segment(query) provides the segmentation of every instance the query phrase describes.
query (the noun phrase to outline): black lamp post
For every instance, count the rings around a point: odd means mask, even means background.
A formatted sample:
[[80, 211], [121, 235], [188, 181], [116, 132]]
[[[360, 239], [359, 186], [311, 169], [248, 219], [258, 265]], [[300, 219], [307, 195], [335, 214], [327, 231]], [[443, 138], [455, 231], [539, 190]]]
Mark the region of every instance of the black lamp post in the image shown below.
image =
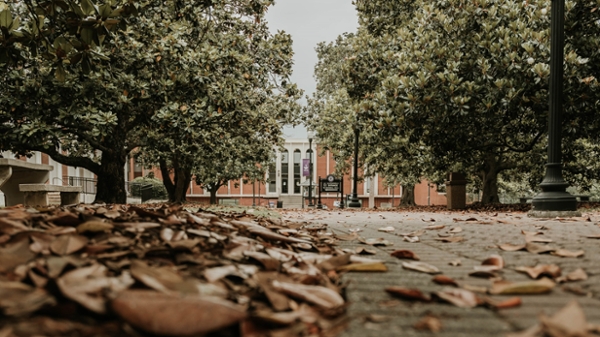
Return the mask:
[[563, 83], [564, 35], [564, 12], [565, 0], [552, 0], [551, 11], [551, 44], [550, 67], [550, 84], [549, 99], [550, 106], [548, 124], [549, 128], [548, 139], [548, 156], [545, 176], [540, 186], [542, 192], [535, 196], [532, 201], [533, 211], [576, 211], [577, 205], [576, 197], [566, 192], [566, 188], [570, 185], [564, 181], [562, 174], [561, 149], [561, 134], [563, 105], [562, 107]]
[[309, 202], [308, 207], [314, 207], [313, 198], [312, 198], [313, 176], [313, 168], [312, 159], [313, 155], [312, 146], [312, 141], [315, 135], [314, 132], [310, 131], [308, 133], [309, 149], [308, 154], [309, 152], [309, 185], [308, 196]]
[[355, 133], [354, 156], [354, 166], [353, 187], [352, 196], [347, 206], [353, 208], [360, 208], [361, 206], [357, 193], [358, 168], [358, 162], [359, 140], [359, 136], [360, 132], [358, 126], [355, 129]]

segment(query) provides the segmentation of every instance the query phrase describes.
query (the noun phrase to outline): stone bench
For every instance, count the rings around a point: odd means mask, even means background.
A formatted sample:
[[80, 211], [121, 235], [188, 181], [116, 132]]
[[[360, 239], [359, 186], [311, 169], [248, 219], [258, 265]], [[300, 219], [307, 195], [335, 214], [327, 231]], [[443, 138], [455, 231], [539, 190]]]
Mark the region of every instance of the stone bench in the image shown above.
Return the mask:
[[222, 205], [237, 205], [239, 204], [239, 200], [237, 199], [219, 199], [219, 204]]
[[24, 201], [24, 205], [29, 206], [45, 206], [49, 205], [48, 197], [48, 193], [53, 192], [59, 192], [60, 194], [61, 205], [79, 204], [79, 196], [82, 191], [82, 186], [67, 186], [43, 184], [19, 184], [19, 190], [25, 194]]

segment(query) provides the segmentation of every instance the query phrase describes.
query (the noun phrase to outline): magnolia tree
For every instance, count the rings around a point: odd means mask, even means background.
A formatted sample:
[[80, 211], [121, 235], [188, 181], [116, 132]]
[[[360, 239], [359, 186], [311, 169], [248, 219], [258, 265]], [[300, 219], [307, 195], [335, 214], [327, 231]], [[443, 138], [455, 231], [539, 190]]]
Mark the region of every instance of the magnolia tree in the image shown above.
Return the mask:
[[5, 68], [0, 98], [1, 148], [21, 154], [40, 150], [63, 164], [87, 168], [98, 176], [96, 201], [125, 203], [124, 168], [127, 156], [134, 148], [150, 146], [165, 150], [159, 159], [173, 163], [173, 157], [184, 164], [183, 181], [189, 182], [194, 160], [185, 156], [195, 150], [210, 151], [210, 143], [193, 144], [198, 137], [217, 143], [222, 130], [245, 134], [252, 124], [263, 121], [267, 125], [263, 130], [271, 130], [269, 142], [280, 133], [278, 123], [294, 114], [291, 110], [271, 111], [262, 108], [277, 99], [289, 104], [298, 94], [296, 87], [285, 82], [291, 68], [291, 40], [284, 32], [269, 36], [263, 19], [265, 11], [272, 1], [148, 1], [141, 3], [126, 1], [46, 1], [26, 0], [4, 5], [0, 17], [3, 35], [0, 61]]
[[[439, 177], [458, 169], [479, 176], [483, 193], [482, 202], [498, 202], [498, 174], [509, 171], [516, 176], [542, 170], [545, 154], [548, 107], [550, 1], [509, 1], [481, 0], [477, 1], [400, 1], [379, 6], [380, 2], [357, 1], [363, 39], [343, 39], [351, 53], [337, 61], [323, 58], [319, 62], [338, 63], [341, 68], [359, 58], [370, 63], [372, 74], [364, 79], [359, 70], [353, 80], [375, 88], [362, 98], [369, 99], [361, 119], [375, 128], [369, 137], [373, 156], [369, 165], [385, 172], [390, 162], [406, 160], [407, 166], [398, 165], [394, 167], [405, 177]], [[579, 161], [585, 150], [578, 139], [597, 143], [599, 94], [598, 89], [599, 26], [597, 4], [581, 1], [567, 1], [565, 67], [565, 165], [567, 170], [592, 178], [598, 175], [597, 165], [585, 166]], [[357, 88], [356, 82], [338, 81], [338, 90]], [[321, 99], [320, 108], [336, 100], [322, 93], [316, 93]], [[317, 65], [316, 77], [328, 80], [336, 74], [323, 75]], [[360, 55], [376, 55], [370, 60]]]

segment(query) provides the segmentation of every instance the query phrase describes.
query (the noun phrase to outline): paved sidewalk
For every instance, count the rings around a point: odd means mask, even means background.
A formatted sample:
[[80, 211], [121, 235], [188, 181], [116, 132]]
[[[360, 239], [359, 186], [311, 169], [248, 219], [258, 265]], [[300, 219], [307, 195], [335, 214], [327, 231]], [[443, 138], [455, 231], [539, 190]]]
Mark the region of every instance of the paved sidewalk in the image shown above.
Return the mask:
[[[600, 213], [584, 213], [584, 217], [571, 219], [529, 219], [525, 213], [471, 213], [451, 212], [435, 213], [391, 211], [361, 211], [300, 210], [282, 212], [285, 219], [327, 224], [335, 234], [350, 234], [353, 230], [360, 229], [359, 235], [363, 238], [384, 238], [394, 245], [370, 247], [356, 240], [339, 242], [341, 248], [354, 249], [358, 247], [375, 248], [378, 254], [365, 257], [384, 260], [389, 270], [383, 273], [365, 272], [350, 272], [343, 276], [347, 282], [346, 297], [351, 304], [348, 311], [351, 321], [348, 329], [339, 337], [398, 336], [432, 336], [432, 332], [416, 330], [413, 326], [424, 316], [431, 315], [439, 318], [442, 324], [442, 331], [434, 335], [446, 337], [463, 336], [503, 336], [507, 333], [521, 331], [537, 323], [540, 312], [552, 315], [575, 298], [584, 309], [588, 323], [600, 324], [600, 240], [585, 237], [589, 235], [600, 235]], [[482, 307], [464, 309], [448, 304], [436, 302], [430, 303], [408, 302], [390, 295], [383, 290], [389, 286], [399, 286], [420, 289], [424, 294], [438, 291], [445, 287], [431, 282], [432, 275], [403, 269], [401, 265], [403, 261], [391, 256], [390, 252], [400, 249], [411, 250], [419, 256], [421, 261], [437, 266], [443, 273], [461, 283], [476, 286], [491, 286], [491, 280], [468, 276], [484, 259], [494, 254], [502, 256], [507, 264], [502, 273], [503, 278], [513, 282], [531, 280], [526, 274], [515, 271], [515, 267], [542, 264], [556, 264], [561, 268], [564, 275], [582, 267], [589, 276], [588, 280], [558, 284], [549, 294], [535, 295], [520, 295], [523, 303], [520, 307], [496, 311]], [[535, 254], [525, 251], [508, 252], [500, 250], [497, 245], [507, 243], [518, 244], [526, 242], [522, 231], [543, 231], [543, 237], [554, 240], [548, 245], [573, 251], [584, 250], [585, 256], [577, 258], [564, 258], [546, 254]], [[417, 244], [404, 241], [402, 234], [420, 230], [433, 225], [445, 225], [443, 229], [425, 231]], [[435, 240], [457, 226], [463, 231], [454, 235], [464, 237], [464, 242], [446, 243]], [[393, 226], [394, 232], [380, 232], [378, 228]], [[578, 289], [580, 295], [564, 290], [565, 286]], [[461, 260], [461, 266], [451, 266], [450, 261]], [[505, 296], [491, 296], [497, 299], [507, 299], [515, 295]]]

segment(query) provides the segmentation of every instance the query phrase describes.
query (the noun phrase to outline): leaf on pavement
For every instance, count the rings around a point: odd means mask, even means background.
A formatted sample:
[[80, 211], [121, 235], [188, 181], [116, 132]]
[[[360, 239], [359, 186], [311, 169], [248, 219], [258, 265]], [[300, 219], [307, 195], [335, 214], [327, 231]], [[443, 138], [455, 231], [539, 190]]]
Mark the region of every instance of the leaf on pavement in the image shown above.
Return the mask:
[[375, 246], [388, 246], [393, 245], [393, 243], [383, 238], [371, 238], [365, 239], [359, 238], [359, 241], [364, 244]]
[[434, 240], [443, 242], [448, 243], [455, 243], [465, 241], [464, 237], [458, 236], [454, 237], [436, 238]]
[[399, 259], [405, 259], [420, 260], [420, 259], [417, 254], [409, 250], [395, 250], [395, 251], [390, 254], [390, 255]]
[[557, 312], [553, 316], [549, 317], [542, 313], [539, 318], [543, 330], [548, 335], [553, 336], [568, 337], [589, 336], [588, 331], [588, 324], [583, 310], [577, 301], [573, 300]]
[[523, 272], [529, 275], [531, 278], [536, 279], [540, 278], [541, 276], [545, 276], [554, 279], [561, 275], [561, 271], [560, 267], [554, 264], [548, 265], [541, 264], [543, 265], [537, 265], [533, 267], [519, 267], [515, 268], [516, 271]]
[[463, 308], [473, 308], [483, 303], [481, 299], [473, 292], [468, 290], [457, 288], [444, 288], [443, 290], [433, 293], [434, 296], [442, 300], [450, 303], [458, 307]]
[[201, 335], [238, 323], [247, 317], [246, 309], [223, 299], [215, 297], [187, 295], [179, 295], [165, 294], [148, 290], [127, 290], [119, 293], [115, 299], [110, 303], [114, 312], [128, 323], [142, 330], [153, 334], [174, 336], [185, 335]]
[[518, 282], [514, 283], [503, 281], [495, 282], [490, 290], [490, 294], [536, 294], [547, 293], [552, 291], [556, 284], [551, 280], [547, 278], [543, 278], [535, 281], [530, 281]]
[[342, 306], [345, 302], [339, 293], [329, 288], [321, 286], [307, 285], [283, 282], [282, 282], [276, 280], [272, 282], [273, 289], [281, 292], [291, 297], [311, 303], [323, 308], [327, 308], [328, 309]]
[[537, 243], [529, 242], [526, 245], [526, 250], [531, 253], [536, 254], [540, 254], [552, 252], [556, 250], [556, 249], [548, 245], [542, 245]]
[[515, 244], [505, 243], [507, 244], [502, 244], [498, 246], [501, 250], [506, 251], [516, 251], [523, 250], [526, 248], [526, 244], [514, 245]]
[[375, 262], [373, 263], [354, 263], [343, 266], [336, 269], [338, 271], [345, 271], [352, 272], [350, 271], [363, 272], [385, 272], [388, 270], [385, 264], [381, 262]]
[[178, 285], [183, 282], [183, 278], [171, 268], [165, 267], [155, 268], [148, 266], [145, 262], [137, 260], [133, 260], [130, 267], [131, 274], [134, 278], [148, 287], [158, 291], [167, 293], [178, 289]]
[[383, 232], [394, 232], [395, 230], [395, 228], [391, 226], [387, 226], [389, 227], [384, 227], [378, 228], [378, 231]]
[[404, 235], [403, 240], [411, 243], [415, 243], [420, 242], [420, 241], [419, 237], [415, 236], [405, 236]]
[[487, 306], [497, 310], [504, 309], [512, 308], [516, 307], [521, 306], [522, 302], [521, 298], [519, 297], [514, 297], [502, 300], [499, 300], [493, 299], [489, 297], [483, 297], [483, 300]]
[[559, 283], [562, 283], [570, 281], [571, 282], [575, 281], [586, 280], [588, 277], [587, 273], [581, 268], [579, 268], [574, 271], [558, 278], [555, 280]]
[[418, 289], [414, 289], [396, 286], [385, 287], [385, 291], [392, 295], [399, 297], [403, 299], [413, 301], [430, 302], [431, 298], [423, 293]]
[[453, 228], [448, 232], [453, 233], [459, 233], [463, 231], [464, 230], [460, 227], [455, 227]]
[[88, 239], [84, 236], [72, 234], [68, 234], [66, 235], [60, 235], [57, 239], [52, 242], [50, 246], [50, 250], [54, 253], [58, 255], [68, 255], [78, 251], [84, 247], [88, 243]]
[[26, 263], [35, 257], [35, 253], [31, 251], [29, 242], [29, 238], [24, 237], [19, 240], [10, 242], [6, 244], [3, 248], [0, 248], [0, 272], [7, 272], [12, 270], [16, 267], [22, 264]]
[[457, 287], [459, 286], [457, 282], [453, 279], [445, 275], [437, 275], [432, 278], [432, 281], [438, 284], [443, 285], [452, 285]]
[[5, 315], [10, 316], [22, 316], [30, 314], [36, 311], [46, 305], [55, 305], [56, 301], [54, 297], [49, 294], [45, 290], [38, 288], [34, 288], [28, 285], [18, 282], [8, 282], [0, 281], [0, 307]]
[[586, 253], [582, 250], [575, 251], [571, 251], [564, 249], [559, 249], [550, 253], [552, 254], [551, 255], [562, 257], [570, 257], [577, 258], [582, 256]]
[[422, 262], [416, 261], [413, 261], [409, 262], [404, 262], [402, 263], [402, 267], [406, 269], [417, 271], [425, 273], [434, 274], [441, 273], [441, 271], [436, 267], [432, 265]]
[[355, 249], [355, 253], [357, 254], [368, 255], [375, 255], [377, 252], [377, 250], [373, 249], [371, 249], [363, 247], [358, 247]]
[[497, 255], [492, 255], [484, 260], [482, 263], [482, 266], [491, 266], [496, 268], [493, 270], [499, 270], [503, 268], [504, 268], [505, 264], [504, 260], [501, 256]]
[[445, 225], [430, 225], [432, 226], [428, 226], [423, 229], [427, 230], [440, 230], [445, 228]]

